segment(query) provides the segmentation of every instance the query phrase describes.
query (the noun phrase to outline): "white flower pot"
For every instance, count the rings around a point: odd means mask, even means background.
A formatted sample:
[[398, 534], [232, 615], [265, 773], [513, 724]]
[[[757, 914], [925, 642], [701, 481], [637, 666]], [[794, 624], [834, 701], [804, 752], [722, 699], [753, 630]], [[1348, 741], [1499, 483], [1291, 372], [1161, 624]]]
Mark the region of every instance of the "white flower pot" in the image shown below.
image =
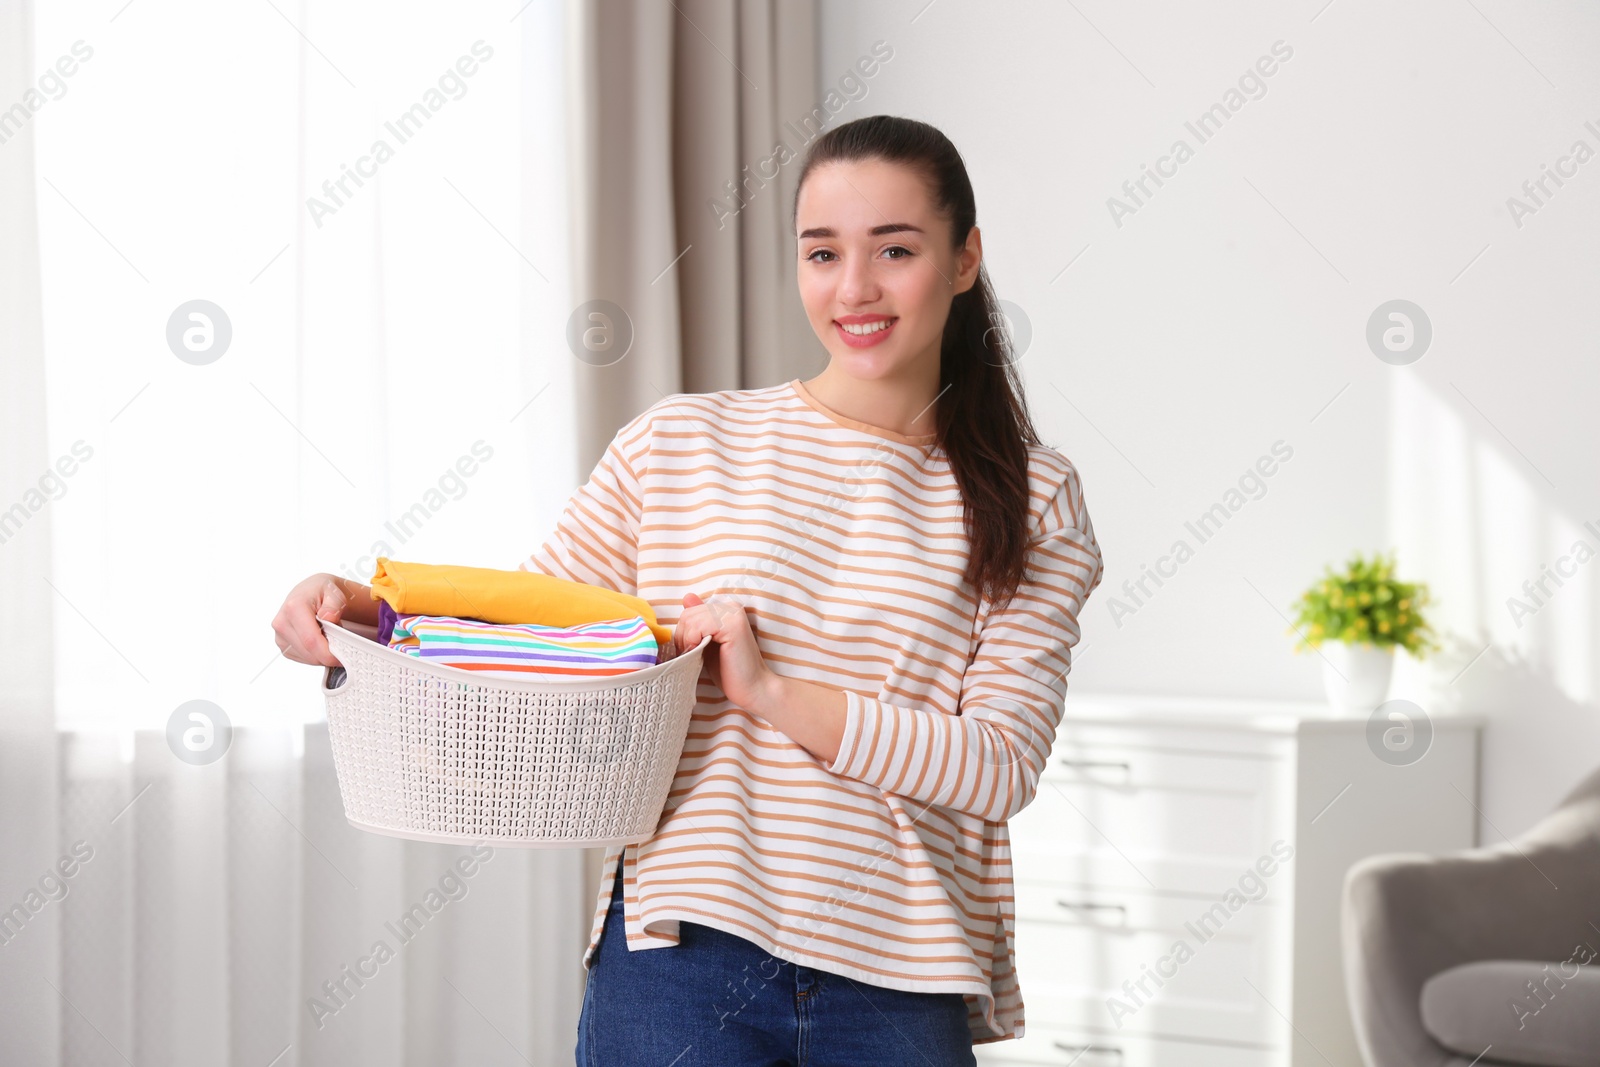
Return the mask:
[[1367, 716], [1386, 699], [1394, 666], [1394, 646], [1379, 647], [1362, 643], [1355, 644], [1327, 641], [1318, 648], [1323, 660], [1323, 676], [1328, 701], [1339, 714]]

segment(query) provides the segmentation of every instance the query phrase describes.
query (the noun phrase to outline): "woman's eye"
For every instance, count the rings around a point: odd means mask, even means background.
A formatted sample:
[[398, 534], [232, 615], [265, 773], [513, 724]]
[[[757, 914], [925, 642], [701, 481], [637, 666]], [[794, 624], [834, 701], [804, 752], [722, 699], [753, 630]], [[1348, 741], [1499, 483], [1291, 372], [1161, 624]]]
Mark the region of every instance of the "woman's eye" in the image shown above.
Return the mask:
[[[837, 258], [830, 250], [818, 248], [804, 258], [809, 262], [828, 262], [832, 260], [818, 260], [817, 256], [827, 256]], [[904, 254], [897, 256], [890, 256], [891, 259], [902, 259], [915, 255], [911, 250], [902, 246], [891, 246], [884, 250], [886, 254], [892, 252], [899, 252]]]

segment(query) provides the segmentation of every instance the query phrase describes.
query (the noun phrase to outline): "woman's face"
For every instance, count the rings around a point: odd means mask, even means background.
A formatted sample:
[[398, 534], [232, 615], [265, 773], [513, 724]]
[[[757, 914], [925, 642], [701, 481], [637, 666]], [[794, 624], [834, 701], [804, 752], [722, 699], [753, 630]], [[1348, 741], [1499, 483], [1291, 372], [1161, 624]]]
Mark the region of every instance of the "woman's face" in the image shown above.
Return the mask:
[[[972, 287], [981, 261], [981, 243], [977, 227], [972, 227], [963, 250], [952, 249], [949, 223], [936, 214], [923, 178], [907, 168], [879, 160], [825, 164], [809, 173], [797, 202], [798, 286], [808, 319], [838, 368], [856, 379], [898, 378], [912, 368], [930, 365], [937, 371], [941, 337], [954, 296]], [[876, 330], [863, 336], [851, 333], [847, 328]]]

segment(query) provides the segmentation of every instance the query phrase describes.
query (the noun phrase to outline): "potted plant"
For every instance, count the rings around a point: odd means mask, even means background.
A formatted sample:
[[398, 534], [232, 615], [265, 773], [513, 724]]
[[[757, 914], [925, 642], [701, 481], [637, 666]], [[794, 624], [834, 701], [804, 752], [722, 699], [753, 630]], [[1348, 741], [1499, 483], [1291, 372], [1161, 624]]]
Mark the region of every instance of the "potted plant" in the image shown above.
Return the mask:
[[1394, 556], [1375, 555], [1369, 560], [1356, 552], [1340, 574], [1327, 566], [1325, 575], [1304, 592], [1295, 605], [1299, 613], [1291, 630], [1299, 636], [1295, 651], [1316, 650], [1322, 655], [1324, 683], [1329, 702], [1344, 714], [1367, 714], [1385, 700], [1392, 674], [1395, 648], [1399, 646], [1420, 660], [1439, 647], [1422, 610], [1432, 601], [1426, 584], [1402, 582], [1394, 578]]

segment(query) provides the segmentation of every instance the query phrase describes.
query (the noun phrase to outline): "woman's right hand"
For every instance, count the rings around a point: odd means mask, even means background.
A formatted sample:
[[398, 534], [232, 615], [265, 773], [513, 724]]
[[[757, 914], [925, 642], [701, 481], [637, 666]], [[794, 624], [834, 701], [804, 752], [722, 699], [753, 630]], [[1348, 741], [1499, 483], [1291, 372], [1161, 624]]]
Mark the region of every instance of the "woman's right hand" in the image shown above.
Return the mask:
[[285, 657], [293, 661], [320, 666], [341, 666], [340, 662], [333, 656], [317, 619], [341, 622], [350, 600], [335, 577], [325, 572], [307, 578], [293, 587], [272, 622], [276, 642]]

